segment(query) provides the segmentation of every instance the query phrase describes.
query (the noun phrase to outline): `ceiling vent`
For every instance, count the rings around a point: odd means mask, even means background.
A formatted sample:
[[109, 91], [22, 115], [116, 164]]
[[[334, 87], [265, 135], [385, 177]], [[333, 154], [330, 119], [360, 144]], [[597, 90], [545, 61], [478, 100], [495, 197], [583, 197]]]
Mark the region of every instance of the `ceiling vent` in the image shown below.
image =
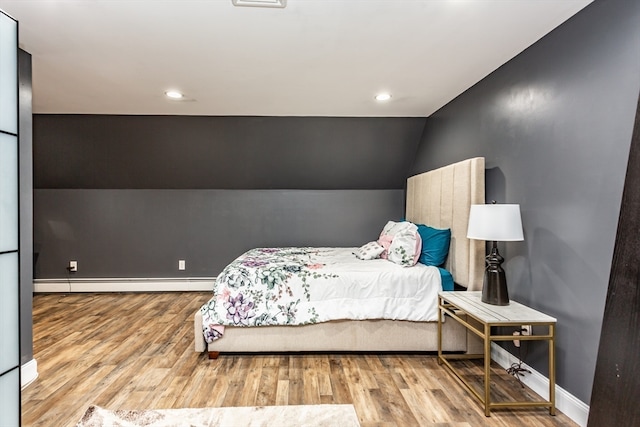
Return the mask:
[[287, 0], [231, 0], [234, 6], [258, 7], [275, 8], [282, 8], [286, 7]]

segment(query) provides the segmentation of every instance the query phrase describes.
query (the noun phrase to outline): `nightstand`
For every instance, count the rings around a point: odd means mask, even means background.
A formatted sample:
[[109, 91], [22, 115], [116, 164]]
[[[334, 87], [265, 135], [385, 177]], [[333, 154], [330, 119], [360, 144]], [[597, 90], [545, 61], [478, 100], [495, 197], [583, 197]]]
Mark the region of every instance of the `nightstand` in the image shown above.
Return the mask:
[[[457, 291], [439, 292], [438, 347], [438, 364], [444, 364], [484, 405], [486, 416], [490, 416], [491, 409], [516, 407], [548, 407], [550, 415], [555, 415], [555, 337], [556, 319], [545, 314], [513, 301], [507, 306], [501, 306], [486, 304], [481, 301], [481, 292]], [[530, 341], [548, 341], [549, 375], [549, 400], [543, 401], [491, 402], [490, 397], [491, 378], [490, 373], [491, 351], [491, 341], [514, 341], [514, 335], [496, 335], [494, 327], [511, 327], [518, 328], [523, 325], [542, 326], [547, 327], [547, 333], [540, 335], [518, 336], [516, 339]], [[445, 313], [448, 321], [457, 321], [482, 339], [484, 346], [484, 354], [443, 354], [442, 349], [442, 324]], [[459, 373], [448, 360], [484, 358], [484, 392], [480, 393]]]

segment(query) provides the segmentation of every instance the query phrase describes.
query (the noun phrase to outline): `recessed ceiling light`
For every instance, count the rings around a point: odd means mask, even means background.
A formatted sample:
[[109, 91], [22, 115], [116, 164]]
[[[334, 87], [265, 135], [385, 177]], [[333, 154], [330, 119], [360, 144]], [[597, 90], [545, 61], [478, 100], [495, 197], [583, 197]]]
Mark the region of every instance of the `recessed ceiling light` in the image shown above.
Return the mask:
[[166, 91], [165, 94], [168, 98], [175, 99], [181, 99], [185, 96], [183, 94], [177, 91], [172, 91]]
[[376, 94], [375, 99], [378, 101], [386, 101], [390, 99], [391, 97], [391, 95], [387, 93], [382, 93], [377, 95]]
[[232, 0], [233, 6], [242, 6], [261, 7], [265, 7], [282, 8], [286, 7], [287, 0]]

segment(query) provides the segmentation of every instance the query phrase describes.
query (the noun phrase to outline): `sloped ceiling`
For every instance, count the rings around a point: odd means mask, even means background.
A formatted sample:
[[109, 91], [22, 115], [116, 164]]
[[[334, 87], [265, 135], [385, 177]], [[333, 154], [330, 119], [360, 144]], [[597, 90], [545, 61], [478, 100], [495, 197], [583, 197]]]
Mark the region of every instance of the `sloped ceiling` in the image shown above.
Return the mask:
[[[234, 7], [231, 0], [190, 1], [150, 0], [122, 1], [0, 0], [0, 8], [20, 21], [20, 46], [33, 55], [33, 113], [83, 114], [316, 116], [427, 117], [590, 3], [592, 0], [289, 0], [285, 9]], [[187, 101], [168, 101], [163, 95], [169, 88], [185, 92]], [[393, 94], [387, 103], [376, 102], [373, 95], [384, 90]]]

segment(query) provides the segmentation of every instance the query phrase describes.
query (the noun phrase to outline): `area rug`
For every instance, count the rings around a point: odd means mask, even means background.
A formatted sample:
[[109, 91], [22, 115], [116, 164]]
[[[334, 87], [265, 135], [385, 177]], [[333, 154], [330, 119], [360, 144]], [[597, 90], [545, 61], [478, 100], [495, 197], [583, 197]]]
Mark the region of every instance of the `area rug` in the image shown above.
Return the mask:
[[215, 408], [140, 410], [109, 410], [96, 406], [90, 406], [76, 427], [179, 427], [183, 426], [204, 427], [251, 427], [266, 426], [289, 427], [359, 427], [360, 425], [353, 405], [294, 405], [290, 406], [232, 407]]

